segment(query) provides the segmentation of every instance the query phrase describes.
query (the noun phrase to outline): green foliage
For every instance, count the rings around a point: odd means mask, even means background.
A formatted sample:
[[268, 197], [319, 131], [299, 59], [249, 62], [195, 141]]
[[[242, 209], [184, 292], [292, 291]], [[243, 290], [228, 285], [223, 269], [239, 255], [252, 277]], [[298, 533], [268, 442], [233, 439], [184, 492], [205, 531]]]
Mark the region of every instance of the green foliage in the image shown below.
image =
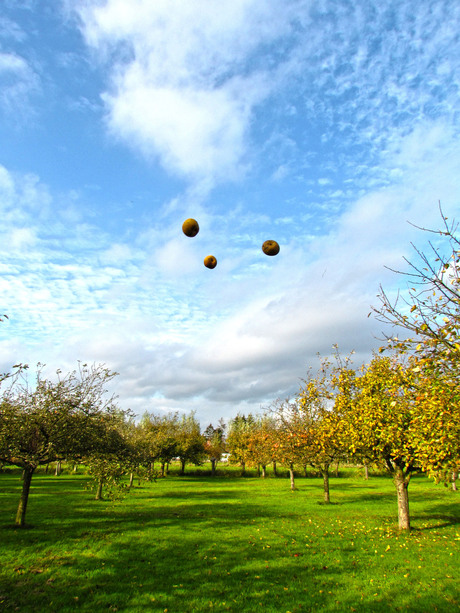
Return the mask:
[[304, 435], [306, 426], [296, 401], [287, 401], [279, 401], [274, 404], [271, 410], [275, 417], [276, 428], [271, 439], [273, 447], [272, 450], [274, 460], [288, 467], [292, 468], [296, 465], [305, 465], [306, 449], [305, 439]]
[[178, 424], [178, 417], [177, 413], [164, 415], [157, 415], [149, 413], [145, 413], [142, 418], [140, 425], [143, 432], [143, 437], [146, 460], [153, 463], [157, 459], [163, 464], [170, 462], [173, 458], [177, 456], [176, 435]]
[[213, 475], [215, 473], [216, 465], [222, 458], [223, 453], [226, 451], [225, 432], [226, 427], [223, 421], [221, 419], [217, 427], [215, 427], [210, 423], [203, 433], [204, 439], [204, 450], [206, 458], [211, 462]]
[[85, 489], [94, 491], [96, 499], [102, 499], [104, 489], [104, 495], [112, 500], [121, 499], [129, 489], [125, 479], [127, 472], [126, 465], [115, 456], [100, 455], [102, 456], [92, 457], [87, 469], [87, 474], [91, 477], [91, 481], [86, 484]]
[[88, 367], [84, 364], [80, 369], [62, 377], [60, 371], [57, 372], [57, 380], [53, 381], [43, 378], [41, 368], [38, 369], [34, 386], [30, 388], [25, 377], [14, 377], [3, 391], [0, 401], [0, 460], [14, 464], [23, 468], [28, 467], [34, 470], [39, 466], [56, 460], [70, 458], [79, 459], [97, 448], [105, 425], [105, 421], [115, 410], [112, 398], [106, 401], [103, 397], [105, 391], [104, 386], [115, 375], [102, 366]]
[[319, 469], [323, 474], [327, 473], [331, 464], [340, 460], [347, 456], [346, 431], [343, 410], [337, 401], [339, 388], [343, 383], [352, 358], [341, 359], [336, 347], [335, 365], [328, 360], [322, 360], [320, 369], [316, 376], [310, 375], [301, 388], [296, 400], [296, 405], [299, 411], [300, 433], [304, 442], [305, 454], [305, 461], [313, 467]]
[[[355, 378], [351, 373], [347, 380], [348, 386], [346, 392], [340, 390], [336, 403], [345, 421], [345, 427], [349, 451], [357, 457], [387, 468], [391, 473], [397, 465], [408, 474], [420, 470], [414, 442], [414, 433], [417, 427], [417, 423], [412, 394], [412, 372], [395, 358], [375, 356], [369, 365], [363, 365]], [[350, 386], [350, 377], [353, 377], [353, 387]]]
[[256, 418], [252, 429], [248, 445], [249, 449], [250, 465], [262, 466], [265, 472], [266, 466], [276, 460], [275, 446], [277, 437], [278, 429], [276, 421], [273, 415], [266, 414]]
[[255, 418], [251, 413], [247, 416], [239, 414], [229, 422], [229, 429], [227, 437], [227, 447], [230, 454], [229, 460], [231, 463], [241, 465], [243, 472], [245, 471], [246, 463], [251, 461], [250, 445], [250, 441], [255, 423]]
[[34, 471], [41, 465], [68, 459], [91, 462], [92, 457], [103, 458], [105, 454], [116, 455], [122, 447], [120, 443], [121, 437], [116, 434], [115, 426], [123, 414], [114, 403], [113, 398], [106, 398], [106, 385], [115, 375], [102, 365], [90, 367], [83, 363], [78, 369], [64, 376], [58, 370], [55, 380], [44, 379], [40, 364], [36, 374], [34, 385], [30, 386], [22, 371], [7, 381], [9, 385], [3, 386], [0, 402], [0, 461], [16, 465], [24, 469], [23, 489], [19, 504], [16, 521], [20, 526], [24, 525], [31, 481]]
[[84, 460], [88, 474], [93, 478], [93, 484], [88, 486], [95, 491], [97, 499], [102, 499], [103, 493], [112, 499], [122, 496], [127, 489], [123, 479], [130, 471], [134, 471], [138, 465], [139, 457], [133, 436], [133, 426], [125, 417], [123, 413], [117, 412], [113, 415], [106, 417], [104, 430], [99, 435], [98, 446], [85, 456]]
[[176, 455], [181, 460], [183, 473], [185, 465], [188, 462], [199, 465], [203, 462], [206, 456], [205, 447], [205, 440], [200, 431], [200, 425], [193, 412], [188, 415], [182, 415], [179, 421], [175, 437], [176, 447]]

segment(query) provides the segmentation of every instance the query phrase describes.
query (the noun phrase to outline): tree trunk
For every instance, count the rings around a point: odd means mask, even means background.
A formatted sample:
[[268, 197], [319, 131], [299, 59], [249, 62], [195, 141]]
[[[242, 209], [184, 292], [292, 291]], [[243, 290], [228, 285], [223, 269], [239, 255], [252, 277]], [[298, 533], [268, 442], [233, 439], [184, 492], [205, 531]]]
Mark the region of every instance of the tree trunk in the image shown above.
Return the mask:
[[335, 476], [338, 477], [339, 477], [339, 461], [337, 461], [335, 469]]
[[166, 462], [166, 475], [170, 474], [169, 473], [170, 467], [170, 462], [168, 462], [170, 461]]
[[290, 464], [289, 469], [290, 483], [290, 487], [291, 491], [294, 491], [296, 489], [295, 486], [295, 481], [294, 468], [293, 464]]
[[242, 461], [241, 464], [241, 476], [244, 476], [246, 472], [246, 466], [244, 461]]
[[77, 473], [78, 465], [79, 464], [75, 463], [73, 468], [73, 472], [76, 473]]
[[266, 479], [266, 466], [264, 465], [262, 465], [262, 478]]
[[369, 470], [367, 462], [364, 466], [364, 479], [367, 480], [369, 479]]
[[215, 476], [216, 472], [216, 459], [212, 458], [211, 461], [211, 475], [214, 476]]
[[324, 501], [327, 505], [328, 504], [330, 503], [329, 482], [329, 472], [328, 467], [323, 470], [322, 470], [324, 493]]
[[23, 527], [25, 523], [26, 512], [31, 482], [33, 474], [35, 469], [31, 467], [26, 467], [23, 472], [23, 484], [22, 491], [17, 511], [16, 518], [15, 522], [17, 526]]
[[452, 485], [452, 489], [453, 491], [457, 491], [457, 486], [456, 481], [458, 477], [458, 470], [454, 470], [452, 473], [452, 477], [451, 479]]
[[308, 477], [307, 468], [307, 464], [304, 464], [303, 467], [304, 477], [306, 478]]
[[160, 476], [163, 477], [165, 476], [165, 462], [163, 462], [161, 463]]
[[408, 494], [409, 478], [405, 477], [402, 468], [396, 468], [394, 475], [394, 481], [397, 491], [398, 513], [398, 517], [399, 529], [402, 530], [410, 531], [409, 499]]
[[277, 476], [277, 465], [276, 461], [273, 461], [273, 472], [274, 476]]
[[62, 470], [62, 466], [61, 461], [57, 461], [56, 464], [55, 472], [55, 476], [59, 476], [61, 474]]
[[102, 494], [104, 478], [100, 478], [98, 481], [97, 489], [95, 497], [95, 500], [101, 500], [102, 498]]
[[134, 476], [134, 472], [132, 472], [130, 473], [129, 486], [128, 484], [129, 489], [133, 486]]
[[261, 475], [261, 466], [259, 463], [257, 467], [257, 472], [259, 478]]
[[180, 461], [181, 465], [180, 475], [184, 475], [185, 473], [185, 469], [186, 461], [185, 459], [181, 459]]

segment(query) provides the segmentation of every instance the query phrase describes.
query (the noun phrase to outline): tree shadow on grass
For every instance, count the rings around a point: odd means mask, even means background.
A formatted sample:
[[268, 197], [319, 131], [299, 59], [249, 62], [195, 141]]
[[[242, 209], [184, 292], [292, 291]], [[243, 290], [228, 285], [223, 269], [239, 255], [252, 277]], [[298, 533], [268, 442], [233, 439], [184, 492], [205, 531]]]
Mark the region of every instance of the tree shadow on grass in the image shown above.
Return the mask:
[[429, 531], [439, 529], [444, 527], [460, 525], [460, 512], [457, 501], [453, 501], [453, 504], [437, 504], [430, 507], [422, 512], [416, 514], [417, 522], [430, 522], [437, 521], [442, 522], [432, 525], [424, 525], [420, 527], [414, 528], [418, 531]]
[[346, 503], [352, 505], [356, 504], [361, 505], [365, 503], [367, 504], [371, 503], [380, 504], [383, 502], [394, 502], [396, 499], [396, 493], [380, 492], [377, 491], [370, 494], [363, 494], [357, 495], [352, 498], [347, 498]]
[[[280, 513], [267, 505], [256, 504], [240, 493], [225, 490], [206, 494], [197, 491], [186, 495], [175, 496], [176, 492], [160, 493], [150, 498], [151, 507], [141, 506], [130, 506], [136, 504], [136, 500], [128, 500], [125, 506], [124, 501], [114, 502], [106, 500], [98, 501], [85, 499], [71, 505], [62, 497], [64, 505], [59, 505], [59, 499], [49, 498], [55, 503], [50, 506], [45, 497], [35, 500], [34, 508], [28, 511], [34, 524], [26, 524], [27, 529], [33, 527], [33, 542], [39, 541], [43, 546], [52, 545], [56, 537], [56, 532], [67, 540], [78, 540], [97, 531], [115, 536], [120, 533], [127, 534], [132, 531], [138, 531], [140, 527], [153, 527], [159, 530], [178, 523], [185, 527], [190, 526], [195, 530], [202, 524], [207, 529], [217, 524], [221, 528], [229, 527], [240, 521], [244, 522], [256, 518], [260, 521], [280, 518]], [[0, 529], [10, 529], [14, 528], [9, 521], [6, 525], [0, 525]], [[172, 504], [165, 504], [169, 499]], [[40, 521], [36, 522], [38, 516]]]
[[175, 490], [177, 491], [163, 491], [155, 493], [155, 499], [159, 499], [164, 498], [178, 500], [189, 500], [190, 497], [216, 500], [224, 498], [230, 499], [234, 498], [236, 494], [236, 490], [229, 490], [221, 489], [213, 491], [214, 490], [205, 489], [207, 490], [198, 490], [191, 494], [189, 490], [185, 491]]
[[[372, 595], [376, 589], [362, 589], [359, 594], [352, 594], [347, 590], [351, 569], [334, 561], [334, 554], [318, 551], [314, 556], [300, 551], [297, 544], [287, 543], [281, 539], [270, 544], [258, 542], [256, 533], [250, 535], [246, 532], [232, 538], [228, 536], [229, 524], [217, 524], [204, 530], [199, 526], [185, 525], [180, 533], [161, 534], [165, 525], [159, 521], [142, 537], [124, 532], [125, 540], [121, 539], [113, 523], [101, 550], [96, 547], [92, 555], [72, 555], [68, 541], [62, 558], [43, 557], [32, 566], [23, 564], [17, 577], [9, 587], [0, 583], [0, 591], [7, 604], [5, 611], [18, 609], [23, 613], [35, 611], [132, 611], [189, 613], [206, 610], [251, 611], [262, 609], [267, 612], [308, 610], [313, 611], [391, 611], [397, 598], [408, 590], [404, 583], [376, 597]], [[416, 612], [433, 609], [433, 596], [427, 595], [412, 606], [406, 606], [403, 610]], [[443, 603], [439, 600], [437, 610], [448, 610], [440, 608]], [[254, 505], [254, 515], [260, 510]]]
[[[0, 580], [0, 600], [5, 611], [19, 610], [23, 613], [42, 611], [105, 611], [185, 613], [208, 610], [248, 612], [260, 609], [270, 613], [281, 611], [340, 611], [353, 609], [358, 612], [395, 610], [394, 604], [408, 588], [404, 583], [385, 592], [377, 598], [370, 586], [355, 594], [349, 591], [350, 572], [367, 565], [366, 559], [351, 567], [337, 559], [337, 554], [320, 545], [313, 552], [302, 550], [292, 537], [290, 519], [297, 520], [305, 498], [294, 496], [295, 509], [259, 503], [248, 495], [248, 489], [206, 488], [206, 493], [194, 487], [184, 491], [155, 489], [138, 491], [139, 498], [110, 504], [89, 500], [78, 484], [64, 496], [39, 496], [32, 516], [37, 528], [24, 532], [4, 531], [5, 545], [26, 557], [18, 560], [16, 571]], [[400, 610], [416, 612], [434, 609], [448, 611], [444, 595], [428, 594]], [[432, 518], [432, 511], [449, 522], [452, 518], [451, 504], [433, 506], [422, 517]], [[380, 502], [382, 497], [367, 493], [363, 499]], [[385, 493], [389, 500], [395, 501], [395, 494]], [[335, 605], [339, 594], [342, 601]]]

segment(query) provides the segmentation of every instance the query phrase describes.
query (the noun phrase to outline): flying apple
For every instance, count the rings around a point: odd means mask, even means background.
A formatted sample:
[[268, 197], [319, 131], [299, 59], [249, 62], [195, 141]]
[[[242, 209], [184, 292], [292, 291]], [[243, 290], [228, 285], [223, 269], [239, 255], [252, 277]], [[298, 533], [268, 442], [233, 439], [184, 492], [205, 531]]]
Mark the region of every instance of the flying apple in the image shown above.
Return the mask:
[[266, 255], [270, 256], [274, 256], [278, 254], [280, 250], [279, 244], [276, 241], [272, 240], [268, 240], [264, 242], [262, 246], [262, 250]]
[[182, 229], [184, 234], [189, 237], [194, 237], [198, 234], [199, 230], [199, 226], [198, 222], [194, 219], [193, 218], [189, 218], [184, 221], [182, 225]]
[[217, 263], [217, 259], [212, 255], [209, 255], [204, 258], [204, 264], [207, 268], [212, 269], [216, 267]]

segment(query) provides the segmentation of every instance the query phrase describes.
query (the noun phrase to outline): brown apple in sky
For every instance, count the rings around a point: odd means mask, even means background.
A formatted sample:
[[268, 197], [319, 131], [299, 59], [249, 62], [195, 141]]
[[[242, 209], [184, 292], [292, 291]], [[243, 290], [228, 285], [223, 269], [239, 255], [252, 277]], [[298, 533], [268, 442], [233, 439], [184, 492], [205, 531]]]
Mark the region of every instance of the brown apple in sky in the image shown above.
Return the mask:
[[194, 219], [193, 218], [189, 218], [184, 221], [182, 225], [182, 229], [184, 234], [189, 237], [194, 237], [198, 234], [199, 230], [199, 226], [198, 222]]
[[266, 255], [270, 256], [274, 256], [278, 254], [280, 250], [279, 244], [276, 241], [272, 240], [268, 240], [263, 243], [262, 248], [263, 251]]
[[213, 255], [209, 255], [204, 258], [204, 264], [207, 268], [212, 269], [216, 267], [217, 263], [217, 259]]

